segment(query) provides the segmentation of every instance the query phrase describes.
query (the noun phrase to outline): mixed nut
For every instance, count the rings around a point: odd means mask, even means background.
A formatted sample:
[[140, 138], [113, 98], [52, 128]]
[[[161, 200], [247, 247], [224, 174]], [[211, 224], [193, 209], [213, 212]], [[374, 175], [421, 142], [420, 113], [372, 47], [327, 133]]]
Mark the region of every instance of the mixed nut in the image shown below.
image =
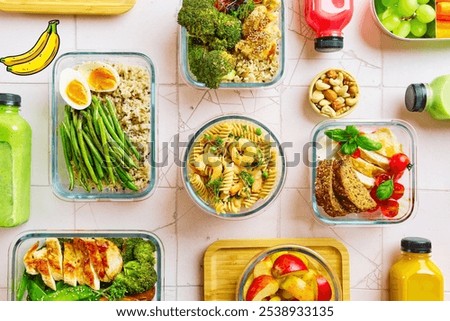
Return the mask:
[[327, 117], [333, 118], [340, 117], [345, 113], [349, 111], [357, 104], [359, 97], [359, 89], [354, 77], [342, 70], [330, 69], [322, 74], [321, 76], [316, 78], [315, 82], [311, 85], [310, 94], [310, 100], [312, 105], [316, 108], [318, 112]]

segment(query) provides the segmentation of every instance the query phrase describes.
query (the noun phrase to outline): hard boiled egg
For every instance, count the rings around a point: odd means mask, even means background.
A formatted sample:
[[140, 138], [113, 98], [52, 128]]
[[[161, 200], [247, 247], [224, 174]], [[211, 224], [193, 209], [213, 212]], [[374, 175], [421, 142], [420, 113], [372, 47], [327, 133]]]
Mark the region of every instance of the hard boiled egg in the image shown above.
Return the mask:
[[95, 92], [108, 92], [116, 90], [120, 82], [120, 78], [118, 73], [114, 67], [106, 63], [100, 62], [86, 62], [78, 67], [78, 70], [83, 76], [86, 79], [90, 89]]
[[91, 103], [91, 94], [88, 83], [84, 78], [81, 73], [71, 68], [66, 68], [60, 73], [59, 86], [59, 90], [62, 97], [66, 103], [75, 109], [80, 110], [87, 108]]

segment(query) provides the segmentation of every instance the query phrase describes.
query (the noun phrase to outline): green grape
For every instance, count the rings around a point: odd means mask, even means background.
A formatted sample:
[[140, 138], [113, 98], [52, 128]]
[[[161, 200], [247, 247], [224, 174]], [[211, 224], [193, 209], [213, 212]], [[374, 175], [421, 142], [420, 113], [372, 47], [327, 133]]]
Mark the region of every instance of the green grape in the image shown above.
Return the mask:
[[426, 4], [431, 0], [418, 0], [418, 4]]
[[399, 0], [381, 0], [382, 4], [386, 7], [390, 7], [395, 5], [397, 4]]
[[433, 7], [427, 4], [421, 4], [416, 11], [416, 18], [421, 22], [426, 24], [434, 20], [436, 16], [436, 13]]
[[427, 27], [426, 23], [424, 23], [415, 18], [410, 21], [410, 27], [411, 33], [415, 36], [420, 38], [420, 37], [424, 36], [427, 31]]
[[397, 14], [397, 11], [395, 7], [391, 7], [387, 8], [380, 16], [379, 14], [380, 21], [384, 20], [385, 19], [389, 16], [395, 14]]
[[392, 14], [381, 21], [382, 25], [389, 31], [393, 31], [394, 29], [398, 27], [401, 22], [401, 17], [396, 14]]
[[404, 20], [403, 22], [402, 20], [398, 27], [393, 30], [393, 33], [397, 36], [402, 38], [406, 38], [409, 34], [411, 30], [411, 25], [409, 21]]
[[403, 17], [410, 17], [414, 14], [417, 9], [419, 5], [417, 1], [418, 0], [399, 0], [398, 7], [398, 13]]

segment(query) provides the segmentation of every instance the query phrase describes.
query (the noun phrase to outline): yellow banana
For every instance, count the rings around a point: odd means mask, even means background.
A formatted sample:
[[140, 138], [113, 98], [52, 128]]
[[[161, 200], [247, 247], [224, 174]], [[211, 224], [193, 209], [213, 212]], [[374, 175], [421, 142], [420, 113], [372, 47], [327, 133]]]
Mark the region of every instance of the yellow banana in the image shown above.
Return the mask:
[[45, 46], [47, 42], [52, 31], [52, 25], [57, 25], [59, 22], [59, 20], [50, 20], [47, 29], [42, 33], [37, 41], [33, 47], [29, 50], [23, 54], [4, 57], [0, 59], [0, 61], [7, 66], [11, 66], [17, 64], [23, 63], [33, 59], [38, 56]]
[[8, 71], [17, 75], [29, 75], [34, 74], [42, 70], [48, 66], [52, 62], [56, 55], [59, 49], [60, 43], [60, 39], [56, 29], [56, 24], [52, 24], [49, 37], [44, 47], [38, 55], [32, 59], [21, 63], [6, 67]]

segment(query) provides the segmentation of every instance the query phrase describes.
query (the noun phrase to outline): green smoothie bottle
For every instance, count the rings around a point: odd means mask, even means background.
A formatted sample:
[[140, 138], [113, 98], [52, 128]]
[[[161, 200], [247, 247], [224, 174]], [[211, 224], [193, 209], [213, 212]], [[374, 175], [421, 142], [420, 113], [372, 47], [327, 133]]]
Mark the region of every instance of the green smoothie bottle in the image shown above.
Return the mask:
[[427, 111], [433, 118], [440, 120], [450, 120], [450, 75], [444, 75], [433, 79], [430, 84], [422, 83], [412, 84], [408, 86], [405, 95], [405, 104], [408, 111], [415, 112]]
[[0, 93], [0, 227], [11, 227], [19, 225], [25, 222], [29, 219], [30, 211], [31, 163], [31, 138], [32, 134], [30, 125], [20, 116], [19, 111], [21, 104], [21, 96], [7, 93]]

